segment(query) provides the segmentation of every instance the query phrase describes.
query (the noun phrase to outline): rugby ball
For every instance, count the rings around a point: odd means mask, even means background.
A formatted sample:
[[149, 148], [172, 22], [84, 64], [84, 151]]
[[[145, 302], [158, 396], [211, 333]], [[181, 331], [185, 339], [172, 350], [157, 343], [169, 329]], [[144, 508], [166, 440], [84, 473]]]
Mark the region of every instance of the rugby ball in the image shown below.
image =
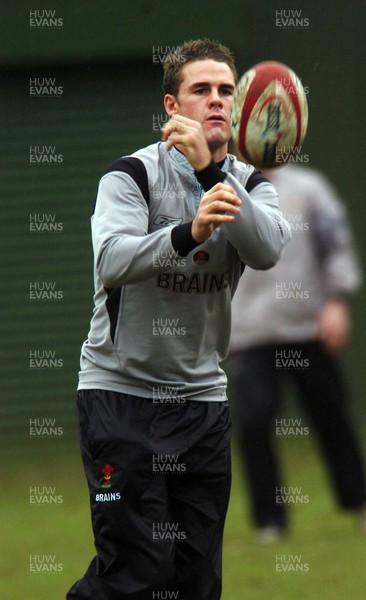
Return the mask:
[[233, 142], [245, 160], [256, 167], [274, 168], [288, 162], [289, 158], [301, 152], [301, 147], [306, 134], [308, 122], [308, 106], [305, 90], [298, 76], [287, 65], [274, 61], [266, 61], [257, 64], [247, 71], [239, 80], [235, 90], [231, 112], [231, 129]]

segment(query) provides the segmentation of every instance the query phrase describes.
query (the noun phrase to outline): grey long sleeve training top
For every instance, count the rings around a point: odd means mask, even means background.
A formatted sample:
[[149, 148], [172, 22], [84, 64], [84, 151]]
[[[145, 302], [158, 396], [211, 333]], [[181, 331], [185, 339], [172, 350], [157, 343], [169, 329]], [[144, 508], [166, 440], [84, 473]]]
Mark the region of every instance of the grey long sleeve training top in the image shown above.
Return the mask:
[[[219, 364], [228, 353], [231, 321], [231, 301], [245, 264], [257, 269], [268, 269], [277, 262], [290, 235], [290, 228], [279, 212], [275, 188], [254, 167], [241, 163], [229, 154], [220, 168], [213, 163], [202, 172], [196, 173], [183, 155], [174, 148], [167, 152], [165, 143], [157, 143], [116, 161], [100, 181], [92, 222], [95, 280], [94, 312], [88, 337], [82, 347], [79, 389], [104, 389], [154, 399], [164, 397], [217, 401], [226, 399], [226, 377]], [[191, 235], [191, 225], [203, 194], [220, 181], [232, 186], [243, 202], [234, 222], [223, 224], [203, 244], [196, 244]]]

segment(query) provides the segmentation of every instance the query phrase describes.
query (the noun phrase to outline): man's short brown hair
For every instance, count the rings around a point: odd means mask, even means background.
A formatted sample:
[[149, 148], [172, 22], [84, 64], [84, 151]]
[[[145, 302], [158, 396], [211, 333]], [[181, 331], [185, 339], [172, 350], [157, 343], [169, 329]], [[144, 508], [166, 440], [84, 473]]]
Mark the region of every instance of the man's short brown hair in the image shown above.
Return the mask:
[[203, 39], [193, 40], [186, 42], [167, 55], [163, 63], [164, 74], [162, 87], [165, 94], [170, 94], [177, 97], [181, 83], [183, 79], [182, 72], [183, 67], [189, 62], [200, 60], [212, 59], [218, 62], [223, 62], [227, 64], [233, 73], [236, 84], [238, 78], [233, 55], [230, 49], [218, 42], [205, 38]]

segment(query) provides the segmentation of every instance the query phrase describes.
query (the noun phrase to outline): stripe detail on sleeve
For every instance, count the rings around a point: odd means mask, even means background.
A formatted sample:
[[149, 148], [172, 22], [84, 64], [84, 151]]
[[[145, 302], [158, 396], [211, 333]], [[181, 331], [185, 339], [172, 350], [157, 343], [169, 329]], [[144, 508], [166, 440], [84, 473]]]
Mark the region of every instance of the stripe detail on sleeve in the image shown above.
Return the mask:
[[261, 183], [269, 183], [269, 180], [265, 177], [263, 176], [261, 172], [256, 170], [249, 177], [245, 186], [246, 191], [249, 193], [258, 185]]
[[108, 312], [110, 323], [110, 336], [113, 343], [114, 343], [115, 334], [117, 323], [118, 318], [119, 308], [121, 293], [121, 287], [117, 288], [109, 288], [103, 287], [107, 295], [106, 303], [106, 307]]
[[135, 157], [123, 157], [114, 161], [108, 168], [105, 172], [104, 175], [111, 172], [117, 171], [126, 173], [131, 176], [140, 189], [141, 192], [148, 206], [149, 203], [149, 195], [148, 178], [146, 168], [143, 162], [139, 159]]

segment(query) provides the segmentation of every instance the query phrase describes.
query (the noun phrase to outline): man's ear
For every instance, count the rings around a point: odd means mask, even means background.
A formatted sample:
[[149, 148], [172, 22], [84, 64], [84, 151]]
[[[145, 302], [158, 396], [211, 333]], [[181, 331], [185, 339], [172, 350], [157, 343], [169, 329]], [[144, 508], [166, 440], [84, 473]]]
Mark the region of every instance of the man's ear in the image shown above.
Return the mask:
[[164, 105], [166, 112], [167, 113], [169, 117], [171, 117], [178, 113], [178, 107], [179, 105], [177, 99], [174, 95], [168, 94], [166, 94], [164, 98]]

